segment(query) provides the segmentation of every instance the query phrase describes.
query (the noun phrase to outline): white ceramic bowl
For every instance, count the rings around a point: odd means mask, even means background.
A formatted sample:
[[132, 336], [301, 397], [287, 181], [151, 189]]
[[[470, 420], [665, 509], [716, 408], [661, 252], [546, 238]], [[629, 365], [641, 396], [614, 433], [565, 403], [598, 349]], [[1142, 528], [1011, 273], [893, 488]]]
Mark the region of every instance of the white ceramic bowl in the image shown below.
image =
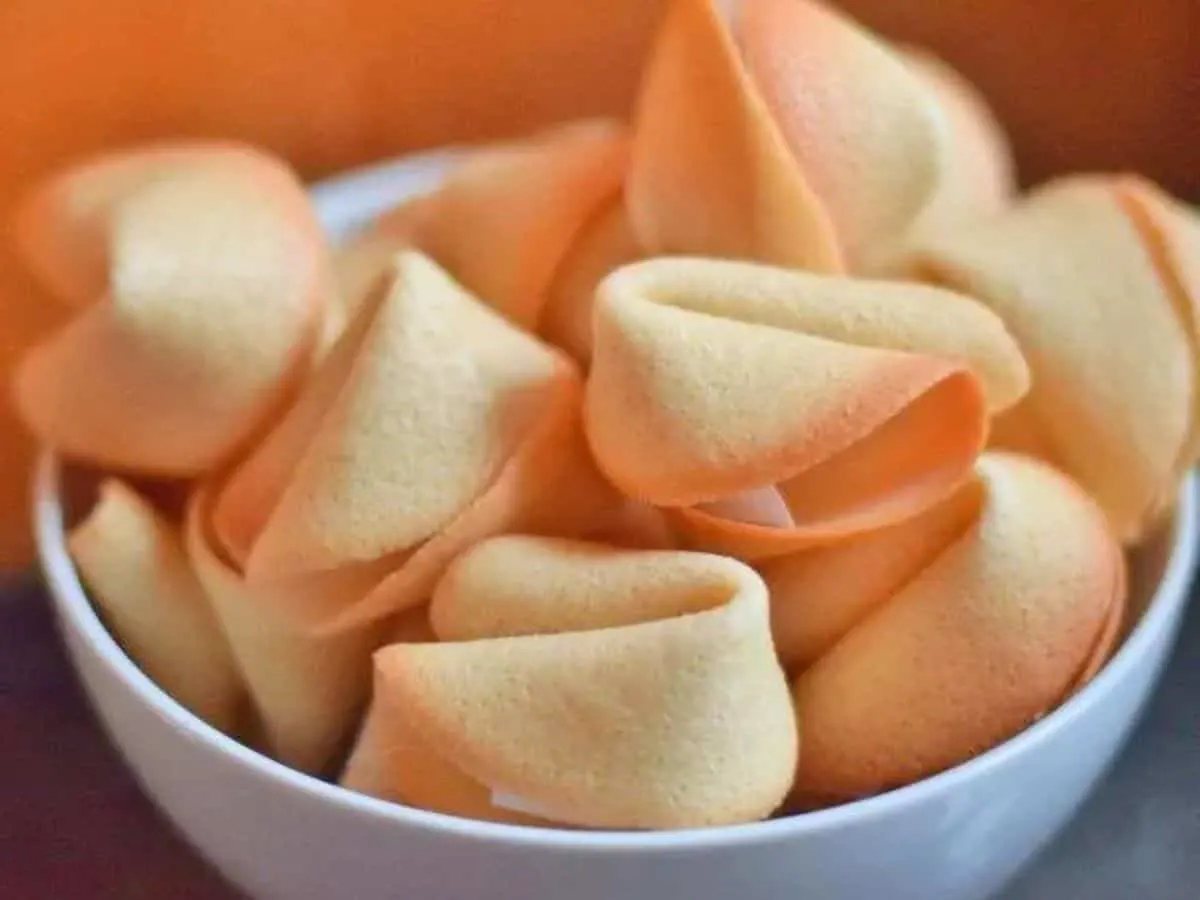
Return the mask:
[[[1132, 581], [1136, 624], [1113, 660], [1082, 692], [1021, 735], [963, 765], [904, 789], [838, 808], [760, 824], [671, 833], [599, 833], [541, 830], [463, 820], [374, 800], [297, 773], [240, 745], [189, 714], [140, 672], [106, 630], [90, 604], [65, 547], [64, 526], [78, 518], [54, 456], [45, 455], [36, 474], [35, 516], [41, 559], [69, 653], [101, 721], [149, 795], [196, 847], [234, 883], [260, 900], [561, 900], [779, 900], [911, 900], [966, 900], [994, 894], [1070, 819], [1122, 746], [1157, 681], [1181, 623], [1197, 555], [1197, 505], [1194, 480], [1182, 492], [1175, 520], [1136, 554]], [[324, 184], [313, 191], [330, 232], [342, 234], [389, 203], [435, 180], [447, 157], [441, 154]]]

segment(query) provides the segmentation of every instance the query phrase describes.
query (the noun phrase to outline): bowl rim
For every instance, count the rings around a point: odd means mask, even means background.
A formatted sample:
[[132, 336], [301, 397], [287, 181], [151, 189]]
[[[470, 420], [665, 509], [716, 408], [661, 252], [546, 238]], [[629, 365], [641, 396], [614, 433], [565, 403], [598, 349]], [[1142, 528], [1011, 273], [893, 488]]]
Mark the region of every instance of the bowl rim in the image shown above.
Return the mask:
[[[43, 449], [35, 463], [32, 497], [34, 528], [39, 560], [60, 617], [65, 615], [121, 685], [169, 726], [279, 788], [299, 790], [315, 801], [327, 802], [351, 812], [411, 828], [422, 828], [467, 841], [582, 852], [631, 854], [701, 851], [753, 844], [771, 844], [863, 824], [942, 797], [967, 782], [1031, 752], [1092, 709], [1140, 664], [1189, 599], [1189, 590], [1200, 553], [1200, 479], [1191, 472], [1181, 486], [1169, 556], [1160, 581], [1139, 620], [1115, 654], [1083, 689], [1019, 734], [968, 761], [910, 785], [836, 807], [760, 822], [676, 831], [591, 831], [558, 829], [479, 821], [416, 808], [360, 794], [295, 770], [249, 748], [205, 723], [164, 692], [128, 657], [100, 619], [87, 596], [67, 548], [61, 494], [62, 463], [52, 449]], [[310, 186], [324, 228], [334, 242], [344, 239], [378, 214], [431, 188], [462, 155], [466, 147], [443, 147], [359, 168]]]
[[909, 785], [840, 806], [766, 821], [698, 829], [655, 832], [566, 830], [471, 820], [366, 796], [290, 768], [238, 742], [199, 719], [158, 687], [125, 653], [103, 623], [86, 594], [67, 548], [61, 493], [62, 464], [53, 450], [43, 450], [35, 464], [33, 514], [39, 559], [57, 607], [126, 690], [173, 729], [281, 788], [298, 790], [313, 800], [326, 802], [369, 817], [472, 841], [581, 852], [657, 853], [675, 851], [700, 851], [752, 844], [770, 844], [865, 823], [947, 795], [959, 786], [1035, 751], [1053, 735], [1084, 716], [1138, 666], [1189, 599], [1191, 582], [1200, 552], [1197, 490], [1200, 484], [1193, 473], [1183, 483], [1174, 520], [1174, 534], [1163, 575], [1142, 616], [1112, 658], [1087, 685], [1055, 710], [1007, 741], [959, 765]]
[[335, 243], [348, 237], [375, 218], [433, 189], [476, 145], [447, 145], [356, 168], [309, 185], [309, 192], [323, 229]]

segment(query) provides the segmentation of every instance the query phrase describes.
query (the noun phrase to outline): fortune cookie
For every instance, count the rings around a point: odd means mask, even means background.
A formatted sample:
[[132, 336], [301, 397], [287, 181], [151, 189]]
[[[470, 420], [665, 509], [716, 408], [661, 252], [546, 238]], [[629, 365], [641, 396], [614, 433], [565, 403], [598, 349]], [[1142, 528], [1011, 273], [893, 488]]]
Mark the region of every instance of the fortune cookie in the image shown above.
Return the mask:
[[979, 460], [979, 511], [976, 520], [924, 565], [911, 566], [910, 577], [796, 679], [793, 692], [805, 734], [796, 787], [803, 794], [847, 800], [912, 782], [962, 762], [1011, 737], [1056, 706], [1108, 656], [1125, 603], [1125, 560], [1101, 510], [1068, 478], [1038, 460], [996, 452]]
[[1195, 216], [1150, 185], [1133, 177], [1073, 176], [1044, 185], [1006, 213], [943, 232], [923, 244], [914, 257], [918, 277], [975, 296], [998, 314], [1018, 341], [1033, 373], [1032, 389], [1020, 405], [997, 422], [996, 444], [1042, 455], [1074, 477], [1105, 509], [1120, 539], [1135, 543], [1173, 498], [1180, 478], [1197, 456], [1197, 268], [1200, 264], [1200, 227]]
[[165, 143], [127, 152], [110, 154], [67, 169], [35, 186], [18, 205], [13, 220], [13, 239], [26, 264], [45, 288], [60, 302], [74, 306], [91, 303], [105, 292], [109, 283], [112, 217], [121, 202], [139, 189], [182, 168], [236, 168], [266, 162], [254, 150], [236, 144], [215, 142]]
[[592, 367], [586, 387], [585, 424], [600, 469], [624, 494], [668, 509], [674, 524], [694, 547], [757, 560], [831, 542], [909, 519], [949, 494], [967, 479], [986, 437], [989, 414], [1012, 406], [1027, 389], [1025, 362], [998, 317], [965, 296], [906, 285], [792, 272], [751, 263], [663, 258], [624, 267], [604, 280], [598, 293]]
[[949, 150], [944, 161], [946, 165], [934, 196], [921, 212], [914, 228], [918, 230], [952, 226], [955, 222], [972, 217], [984, 217], [1003, 210], [1012, 202], [1017, 190], [1015, 165], [1009, 140], [995, 113], [979, 90], [945, 61], [927, 52], [905, 47], [903, 55], [910, 68], [923, 80], [934, 95], [944, 115], [948, 130]]
[[732, 257], [827, 272], [857, 265], [873, 246], [904, 233], [938, 191], [950, 151], [950, 126], [934, 95], [898, 54], [839, 13], [811, 0], [744, 0], [727, 26], [710, 0], [673, 0], [653, 51], [637, 104], [627, 198], [635, 235], [648, 253]]
[[83, 581], [108, 624], [127, 652], [157, 685], [190, 711], [222, 731], [231, 732], [236, 728], [244, 694], [241, 678], [204, 590], [189, 564], [178, 528], [122, 482], [110, 479], [101, 484], [97, 501], [88, 515], [69, 535], [69, 549]]
[[195, 476], [229, 460], [282, 408], [306, 370], [321, 327], [329, 281], [328, 263], [317, 221], [301, 185], [285, 166], [255, 151], [220, 145], [210, 148], [167, 148], [106, 158], [71, 169], [32, 196], [17, 224], [29, 261], [79, 312], [60, 330], [30, 351], [16, 374], [16, 399], [22, 418], [38, 437], [65, 454], [104, 466], [159, 475]]
[[460, 552], [485, 536], [517, 527], [574, 534], [618, 498], [594, 471], [579, 425], [580, 378], [571, 363], [476, 300], [427, 257], [410, 250], [396, 257], [392, 275], [354, 319], [286, 418], [231, 477], [216, 500], [211, 531], [222, 554], [245, 575], [250, 588], [274, 598], [298, 621], [331, 631], [364, 626], [425, 602], [444, 567]]
[[868, 614], [890, 598], [977, 520], [982, 494], [978, 481], [971, 481], [947, 499], [912, 518], [827, 547], [821, 547], [768, 561], [759, 569], [771, 595], [773, 635], [780, 660], [790, 670], [804, 667], [816, 660]]
[[564, 350], [585, 367], [590, 365], [592, 349], [592, 330], [594, 295], [599, 284], [609, 273], [623, 265], [640, 259], [643, 254], [633, 234], [625, 204], [619, 196], [606, 203], [585, 226], [563, 260], [550, 287], [539, 330], [544, 337]]
[[342, 747], [367, 699], [370, 685], [370, 655], [384, 640], [387, 624], [330, 635], [317, 634], [302, 627], [278, 605], [266, 601], [245, 583], [244, 577], [220, 556], [208, 531], [210, 496], [201, 490], [193, 498], [187, 514], [185, 534], [188, 558], [216, 614], [246, 685], [261, 743], [272, 757], [296, 769], [319, 775]]
[[390, 645], [377, 653], [373, 711], [342, 780], [348, 787], [448, 813], [509, 821], [537, 821], [598, 828], [683, 828], [761, 820], [773, 812], [788, 793], [799, 739], [784, 677], [772, 649], [765, 586], [752, 569], [727, 558], [687, 552], [630, 551], [559, 539], [507, 536], [483, 542], [458, 559], [436, 590], [429, 615], [441, 643]]
[[411, 200], [372, 224], [343, 250], [342, 281], [353, 309], [356, 300], [387, 267], [398, 248], [416, 248], [433, 258], [472, 294], [524, 329], [535, 330], [558, 270], [578, 236], [620, 192], [628, 151], [628, 139], [621, 125], [608, 120], [584, 121], [558, 126], [523, 140], [487, 146], [470, 153], [437, 190]]
[[999, 213], [1012, 203], [1017, 193], [1015, 166], [1009, 141], [998, 119], [980, 92], [958, 72], [942, 60], [924, 51], [906, 46], [901, 53], [909, 67], [929, 88], [939, 105], [944, 125], [945, 145], [942, 174], [935, 192], [907, 229], [869, 248], [858, 266], [863, 273], [881, 277], [905, 276], [913, 249], [943, 231]]

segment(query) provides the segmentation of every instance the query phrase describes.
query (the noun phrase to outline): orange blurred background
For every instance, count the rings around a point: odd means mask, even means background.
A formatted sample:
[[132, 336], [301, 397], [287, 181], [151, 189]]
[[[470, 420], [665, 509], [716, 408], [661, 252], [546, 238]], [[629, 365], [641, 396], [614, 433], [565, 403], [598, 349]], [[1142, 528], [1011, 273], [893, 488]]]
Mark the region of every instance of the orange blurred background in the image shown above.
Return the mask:
[[[497, 137], [568, 116], [625, 112], [664, 0], [173, 0], [0, 0], [0, 222], [29, 180], [74, 158], [112, 146], [165, 137], [231, 137], [257, 142], [285, 155], [309, 178], [416, 148], [457, 140]], [[1013, 132], [1023, 176], [1030, 181], [1064, 169], [1137, 169], [1188, 197], [1200, 194], [1200, 4], [1184, 0], [980, 0], [935, 4], [925, 0], [844, 0], [843, 6], [895, 39], [928, 45], [975, 80], [995, 104]], [[25, 486], [30, 450], [5, 403], [0, 415], [0, 569], [28, 560]], [[0, 377], [5, 380], [20, 349], [54, 323], [57, 314], [26, 278], [0, 240]]]

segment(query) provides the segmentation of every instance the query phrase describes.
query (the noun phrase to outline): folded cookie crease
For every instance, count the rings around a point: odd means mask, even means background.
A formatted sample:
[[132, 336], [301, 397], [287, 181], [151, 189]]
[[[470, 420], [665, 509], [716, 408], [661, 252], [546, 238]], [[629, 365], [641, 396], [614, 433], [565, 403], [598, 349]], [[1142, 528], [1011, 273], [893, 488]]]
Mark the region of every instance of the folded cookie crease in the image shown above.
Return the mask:
[[16, 247], [35, 276], [57, 301], [74, 307], [92, 303], [107, 290], [112, 262], [110, 237], [114, 216], [125, 199], [156, 180], [168, 178], [181, 169], [232, 169], [274, 165], [269, 158], [250, 147], [230, 142], [200, 141], [151, 144], [132, 151], [116, 152], [79, 162], [34, 186], [19, 203], [14, 213], [12, 233]]
[[1028, 372], [1016, 345], [996, 316], [965, 296], [903, 284], [829, 277], [740, 262], [664, 258], [626, 266], [607, 278], [598, 290], [592, 366], [586, 387], [585, 422], [590, 445], [604, 474], [627, 495], [666, 509], [675, 526], [694, 547], [758, 560], [836, 541], [910, 518], [945, 497], [966, 480], [985, 440], [990, 415], [1014, 405], [1027, 389]]
[[628, 139], [623, 126], [610, 120], [586, 120], [552, 128], [525, 139], [486, 146], [470, 152], [437, 189], [410, 201], [377, 220], [342, 251], [342, 283], [352, 310], [388, 266], [395, 251], [406, 248], [420, 250], [435, 260], [470, 292], [524, 330], [536, 330], [559, 270], [582, 232], [620, 193], [628, 152]]
[[342, 780], [354, 789], [442, 812], [502, 821], [618, 829], [685, 828], [758, 820], [772, 814], [791, 786], [799, 739], [785, 681], [772, 647], [765, 587], [753, 570], [731, 559], [690, 552], [635, 551], [560, 539], [508, 536], [482, 542], [458, 560], [436, 590], [429, 615], [440, 643], [391, 645], [378, 652], [372, 712]]
[[[802, 795], [848, 800], [910, 783], [970, 759], [1020, 732], [1061, 702], [1095, 671], [1112, 650], [1124, 613], [1126, 584], [1124, 555], [1100, 508], [1070, 479], [1038, 460], [1006, 453], [988, 453], [978, 465], [978, 514], [961, 535], [945, 530], [946, 544], [933, 554], [908, 552], [907, 575], [891, 578], [890, 594], [796, 678], [794, 694], [805, 737], [795, 788]], [[862, 564], [877, 565], [885, 558], [877, 548]], [[911, 525], [926, 532], [929, 525], [918, 520]], [[805, 598], [798, 594], [787, 601], [802, 604]]]
[[999, 444], [1040, 454], [1071, 474], [1103, 505], [1121, 539], [1133, 543], [1148, 531], [1174, 497], [1180, 479], [1197, 457], [1197, 292], [1200, 288], [1200, 223], [1195, 214], [1140, 179], [1124, 176], [1072, 176], [1044, 185], [1007, 212], [939, 234], [922, 244], [915, 257], [920, 278], [974, 295], [1004, 320], [1030, 363], [1033, 387], [1021, 404], [996, 423]]
[[83, 521], [71, 530], [67, 544], [88, 592], [127, 653], [163, 691], [212, 726], [231, 735], [241, 726], [245, 692], [241, 675], [210, 600], [191, 566], [179, 527], [123, 482], [110, 478], [101, 483], [96, 503]]
[[595, 471], [579, 427], [581, 382], [572, 362], [486, 308], [426, 256], [408, 250], [396, 257], [392, 272], [332, 350], [291, 412], [223, 487], [213, 509], [213, 534], [223, 554], [246, 573], [247, 583], [273, 597], [301, 622], [329, 631], [363, 627], [426, 601], [440, 572], [460, 552], [484, 537], [517, 527], [575, 534], [621, 500]]
[[115, 469], [162, 476], [190, 477], [207, 473], [238, 455], [282, 410], [307, 372], [322, 327], [331, 283], [330, 262], [313, 209], [295, 175], [281, 163], [254, 150], [225, 145], [185, 145], [105, 157], [67, 171], [32, 196], [18, 216], [16, 233], [33, 268], [77, 310], [67, 324], [29, 352], [17, 371], [14, 397], [23, 420], [39, 439], [71, 457]]
[[882, 238], [867, 249], [859, 263], [859, 272], [877, 277], [910, 277], [914, 250], [940, 233], [1002, 212], [1016, 201], [1018, 188], [1012, 150], [1005, 131], [980, 91], [947, 63], [924, 50], [904, 46], [898, 50], [912, 72], [918, 76], [932, 94], [939, 108], [944, 145], [943, 170], [936, 189], [916, 217], [905, 228]]
[[978, 481], [972, 480], [946, 499], [913, 518], [828, 547], [815, 548], [768, 561], [759, 568], [771, 595], [773, 632], [780, 659], [790, 671], [800, 670], [818, 659], [872, 611], [886, 602], [972, 525], [978, 516], [983, 495]]
[[584, 368], [590, 366], [592, 347], [592, 328], [595, 292], [605, 277], [618, 268], [641, 259], [643, 252], [633, 233], [626, 204], [618, 195], [602, 206], [584, 227], [557, 269], [540, 321], [539, 334], [568, 353]]
[[952, 126], [936, 95], [892, 48], [831, 8], [808, 0], [744, 0], [727, 23], [710, 0], [673, 0], [659, 35], [638, 97], [627, 196], [635, 234], [649, 253], [715, 256], [753, 260], [822, 272], [857, 268], [876, 246], [906, 232], [938, 193], [952, 157]]
[[344, 746], [368, 698], [371, 674], [370, 654], [385, 641], [393, 624], [388, 622], [331, 635], [317, 634], [246, 583], [244, 575], [221, 556], [209, 531], [211, 496], [205, 490], [194, 495], [187, 514], [185, 533], [187, 556], [225, 636], [248, 692], [258, 744], [274, 758], [301, 771], [322, 775]]

